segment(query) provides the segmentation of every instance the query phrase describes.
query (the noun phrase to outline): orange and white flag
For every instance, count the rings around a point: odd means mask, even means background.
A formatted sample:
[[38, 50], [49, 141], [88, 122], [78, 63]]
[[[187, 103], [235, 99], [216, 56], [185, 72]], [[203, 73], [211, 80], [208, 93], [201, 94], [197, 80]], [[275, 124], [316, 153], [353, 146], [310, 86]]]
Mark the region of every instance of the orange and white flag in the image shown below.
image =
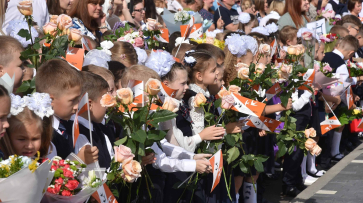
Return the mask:
[[354, 102], [353, 97], [353, 92], [351, 86], [349, 86], [342, 94], [341, 96], [342, 100], [342, 101], [348, 108], [349, 109], [353, 106]]
[[281, 92], [281, 88], [279, 84], [280, 83], [275, 83], [271, 88], [266, 91], [266, 97], [267, 101], [269, 100], [273, 97], [280, 92]]
[[161, 34], [160, 34], [156, 36], [154, 36], [154, 39], [161, 42], [165, 43], [169, 43], [169, 32], [167, 28], [164, 28], [160, 29]]
[[110, 190], [106, 183], [104, 183], [103, 186], [100, 186], [97, 191], [92, 194], [92, 197], [97, 200], [98, 203], [118, 203], [118, 202]]
[[265, 104], [261, 102], [244, 97], [238, 94], [233, 93], [232, 95], [234, 98], [235, 102], [231, 109], [246, 114], [257, 117], [260, 117], [265, 108], [266, 104]]
[[253, 127], [267, 131], [273, 132], [281, 123], [282, 122], [266, 117], [262, 116], [258, 117], [251, 116], [249, 120], [246, 124], [247, 125], [251, 127]]
[[170, 97], [175, 98], [176, 94], [178, 90], [173, 89], [169, 87], [163, 83], [161, 81], [162, 86], [161, 90], [158, 94], [159, 99], [161, 103], [164, 103], [166, 97]]
[[315, 70], [313, 69], [309, 69], [303, 76], [303, 80], [307, 82], [304, 83], [304, 85], [301, 86], [297, 89], [302, 90], [309, 90], [308, 88], [304, 86], [305, 85], [310, 86], [314, 83], [315, 75]]
[[223, 155], [221, 150], [219, 150], [209, 159], [210, 165], [211, 163], [213, 174], [213, 182], [212, 186], [211, 191], [212, 192], [218, 184], [219, 184], [223, 167]]
[[72, 47], [68, 47], [67, 51], [66, 52], [66, 60], [71, 66], [76, 68], [77, 70], [81, 71], [82, 69], [84, 59], [84, 55], [85, 51], [84, 49]]
[[338, 117], [334, 116], [320, 123], [321, 129], [322, 134], [324, 134], [329, 131], [336, 128], [341, 126], [341, 124], [337, 118]]
[[89, 104], [88, 93], [86, 92], [81, 99], [78, 105], [78, 109], [75, 116], [72, 128], [73, 146], [74, 148], [80, 133], [79, 130], [79, 126], [78, 117], [79, 115], [84, 113], [88, 111], [89, 111]]
[[278, 44], [276, 40], [276, 38], [275, 38], [270, 45], [271, 48], [272, 46], [271, 53], [270, 57], [274, 57], [273, 56], [277, 50], [277, 44]]

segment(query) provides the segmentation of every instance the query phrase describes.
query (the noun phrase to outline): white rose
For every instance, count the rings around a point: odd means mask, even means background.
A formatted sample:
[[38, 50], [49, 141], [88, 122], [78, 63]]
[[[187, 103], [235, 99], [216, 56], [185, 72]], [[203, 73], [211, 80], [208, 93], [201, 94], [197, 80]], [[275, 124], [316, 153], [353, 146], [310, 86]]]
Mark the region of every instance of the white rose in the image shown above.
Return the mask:
[[125, 40], [128, 41], [131, 39], [132, 39], [132, 35], [129, 33], [130, 34], [126, 34], [124, 37]]
[[131, 34], [133, 38], [139, 37], [139, 32], [134, 32]]

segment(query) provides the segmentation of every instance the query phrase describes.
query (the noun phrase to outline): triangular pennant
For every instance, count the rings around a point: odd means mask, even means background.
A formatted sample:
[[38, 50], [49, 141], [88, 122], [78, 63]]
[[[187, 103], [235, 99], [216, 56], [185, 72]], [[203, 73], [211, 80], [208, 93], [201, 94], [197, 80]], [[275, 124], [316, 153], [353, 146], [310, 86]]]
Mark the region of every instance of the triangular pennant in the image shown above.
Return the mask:
[[338, 117], [334, 116], [320, 123], [321, 129], [322, 134], [324, 134], [329, 131], [336, 128], [341, 126], [341, 124], [337, 118]]
[[267, 117], [262, 116], [258, 117], [260, 118], [252, 116], [246, 124], [247, 125], [251, 127], [253, 127], [264, 130], [272, 132], [281, 124], [281, 122]]
[[161, 91], [158, 94], [159, 99], [161, 103], [164, 103], [165, 98], [169, 96], [170, 97], [175, 98], [176, 94], [178, 90], [172, 89], [164, 84], [165, 83], [161, 83], [162, 85]]
[[73, 127], [72, 131], [73, 143], [73, 147], [75, 147], [76, 143], [80, 133], [79, 130], [78, 116], [89, 110], [89, 104], [88, 93], [85, 93], [79, 103], [77, 112], [76, 113], [73, 124], [72, 129]]
[[0, 85], [4, 86], [7, 90], [9, 94], [13, 92], [13, 90], [15, 79], [15, 73], [14, 73], [12, 78], [11, 79], [7, 72], [0, 78]]
[[349, 86], [342, 94], [341, 96], [342, 100], [342, 102], [349, 108], [347, 109], [351, 109], [351, 108], [353, 105], [354, 104], [353, 93], [351, 86]]
[[156, 36], [153, 37], [158, 41], [165, 43], [169, 43], [169, 30], [167, 28], [164, 28], [160, 29], [161, 34], [160, 34]]
[[209, 161], [212, 167], [213, 175], [213, 182], [212, 186], [211, 191], [212, 192], [218, 184], [219, 184], [223, 167], [223, 155], [221, 150], [219, 150], [211, 157]]
[[196, 39], [202, 37], [203, 35], [203, 28], [202, 23], [196, 23], [198, 24], [194, 24], [188, 37], [188, 38], [192, 38]]
[[278, 44], [276, 40], [276, 37], [270, 45], [272, 47], [271, 52], [270, 58], [271, 56], [272, 58], [275, 53], [277, 49], [277, 44]]
[[250, 99], [234, 93], [232, 94], [233, 98], [234, 96], [235, 102], [233, 106], [232, 109], [239, 112], [257, 117], [260, 117], [265, 108], [266, 104]]
[[304, 83], [304, 85], [301, 86], [297, 89], [302, 90], [309, 90], [308, 88], [304, 86], [305, 85], [310, 86], [314, 83], [315, 75], [315, 70], [313, 69], [309, 69], [303, 76], [303, 80], [307, 82]]
[[104, 183], [103, 186], [99, 187], [97, 191], [92, 194], [92, 197], [99, 203], [118, 203], [118, 202], [111, 191], [110, 190], [106, 183]]
[[71, 65], [81, 71], [82, 69], [84, 58], [84, 56], [85, 50], [80, 48], [70, 47], [67, 50], [66, 57], [66, 61]]
[[269, 100], [273, 97], [280, 92], [281, 92], [281, 88], [279, 84], [280, 83], [275, 83], [271, 88], [266, 91], [266, 99]]

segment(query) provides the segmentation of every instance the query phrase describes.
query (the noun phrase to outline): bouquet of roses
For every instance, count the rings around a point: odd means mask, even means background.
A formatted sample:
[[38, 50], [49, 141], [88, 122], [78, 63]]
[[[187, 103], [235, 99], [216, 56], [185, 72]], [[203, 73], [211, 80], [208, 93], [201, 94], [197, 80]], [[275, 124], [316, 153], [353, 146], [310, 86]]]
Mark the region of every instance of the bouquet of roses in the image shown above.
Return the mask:
[[157, 46], [159, 46], [159, 42], [153, 37], [155, 36], [159, 37], [159, 36], [161, 33], [160, 28], [163, 26], [156, 20], [148, 17], [147, 22], [143, 27], [142, 31], [144, 36], [144, 40], [146, 41], [148, 49], [153, 49]]
[[131, 43], [134, 47], [138, 47], [140, 48], [144, 47], [143, 31], [139, 31], [134, 28], [133, 28], [127, 23], [124, 24], [120, 22], [120, 23], [115, 24], [113, 31], [114, 33], [110, 35], [105, 36], [105, 39], [113, 42], [116, 41], [123, 41]]
[[304, 45], [300, 44], [296, 45], [292, 45], [287, 48], [287, 53], [286, 60], [290, 62], [290, 63], [295, 62], [299, 62], [302, 57], [303, 56], [305, 52], [305, 48]]
[[355, 77], [362, 76], [363, 74], [363, 68], [361, 64], [362, 63], [356, 63], [350, 60], [348, 60], [347, 65], [347, 67], [349, 71], [351, 77]]
[[50, 172], [54, 174], [54, 176], [51, 180], [50, 184], [47, 189], [44, 197], [41, 203], [54, 202], [71, 202], [82, 203], [88, 199], [104, 182], [102, 182], [103, 175], [104, 173], [104, 169], [101, 169], [95, 164], [86, 165], [73, 153], [64, 160], [57, 156], [51, 160], [52, 166], [51, 164]]
[[28, 157], [22, 156], [12, 155], [7, 159], [0, 162], [0, 200], [4, 202], [40, 202], [43, 196], [44, 192], [43, 192], [48, 185], [47, 178], [52, 178], [52, 174], [49, 174], [49, 170], [51, 166], [51, 162], [45, 162], [40, 165], [38, 164], [39, 156], [39, 151], [38, 153], [38, 157], [33, 160]]
[[323, 7], [323, 9], [318, 11], [317, 14], [318, 12], [317, 18], [316, 16], [315, 20], [320, 20], [318, 19], [324, 18], [328, 21], [329, 25], [335, 25], [337, 21], [339, 21], [342, 19], [337, 17], [336, 18], [335, 12], [332, 10], [326, 11]]
[[319, 61], [315, 61], [314, 64], [314, 69], [316, 72], [320, 72], [324, 74], [327, 77], [331, 78], [335, 75], [332, 73], [332, 69], [328, 63], [324, 63]]
[[189, 22], [190, 18], [191, 20], [191, 15], [187, 12], [189, 11], [181, 10], [183, 11], [179, 11], [174, 14], [174, 18], [175, 22], [181, 22], [183, 24], [187, 22]]

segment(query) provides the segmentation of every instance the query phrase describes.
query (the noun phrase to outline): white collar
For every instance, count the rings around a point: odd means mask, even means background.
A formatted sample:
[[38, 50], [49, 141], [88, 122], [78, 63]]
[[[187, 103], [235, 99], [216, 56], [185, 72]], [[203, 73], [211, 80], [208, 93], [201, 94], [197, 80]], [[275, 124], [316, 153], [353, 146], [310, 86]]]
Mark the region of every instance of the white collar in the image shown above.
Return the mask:
[[60, 119], [56, 116], [54, 114], [53, 119], [53, 124], [52, 125], [54, 129], [58, 130], [60, 122]]
[[[79, 124], [80, 124], [87, 128], [87, 129], [91, 129], [93, 132], [93, 126], [92, 121], [90, 124], [88, 120], [80, 116], [78, 116], [78, 120]], [[70, 120], [74, 121], [75, 117], [75, 113], [74, 116], [73, 114]]]
[[339, 50], [335, 49], [334, 48], [333, 53], [334, 53], [338, 55], [343, 59], [344, 59], [344, 56]]
[[210, 97], [210, 93], [209, 93], [208, 89], [205, 91], [200, 87], [198, 85], [194, 84], [190, 84], [189, 87], [189, 89], [197, 93], [203, 93], [204, 96], [209, 97]]
[[339, 0], [332, 0], [337, 4], [339, 4]]

